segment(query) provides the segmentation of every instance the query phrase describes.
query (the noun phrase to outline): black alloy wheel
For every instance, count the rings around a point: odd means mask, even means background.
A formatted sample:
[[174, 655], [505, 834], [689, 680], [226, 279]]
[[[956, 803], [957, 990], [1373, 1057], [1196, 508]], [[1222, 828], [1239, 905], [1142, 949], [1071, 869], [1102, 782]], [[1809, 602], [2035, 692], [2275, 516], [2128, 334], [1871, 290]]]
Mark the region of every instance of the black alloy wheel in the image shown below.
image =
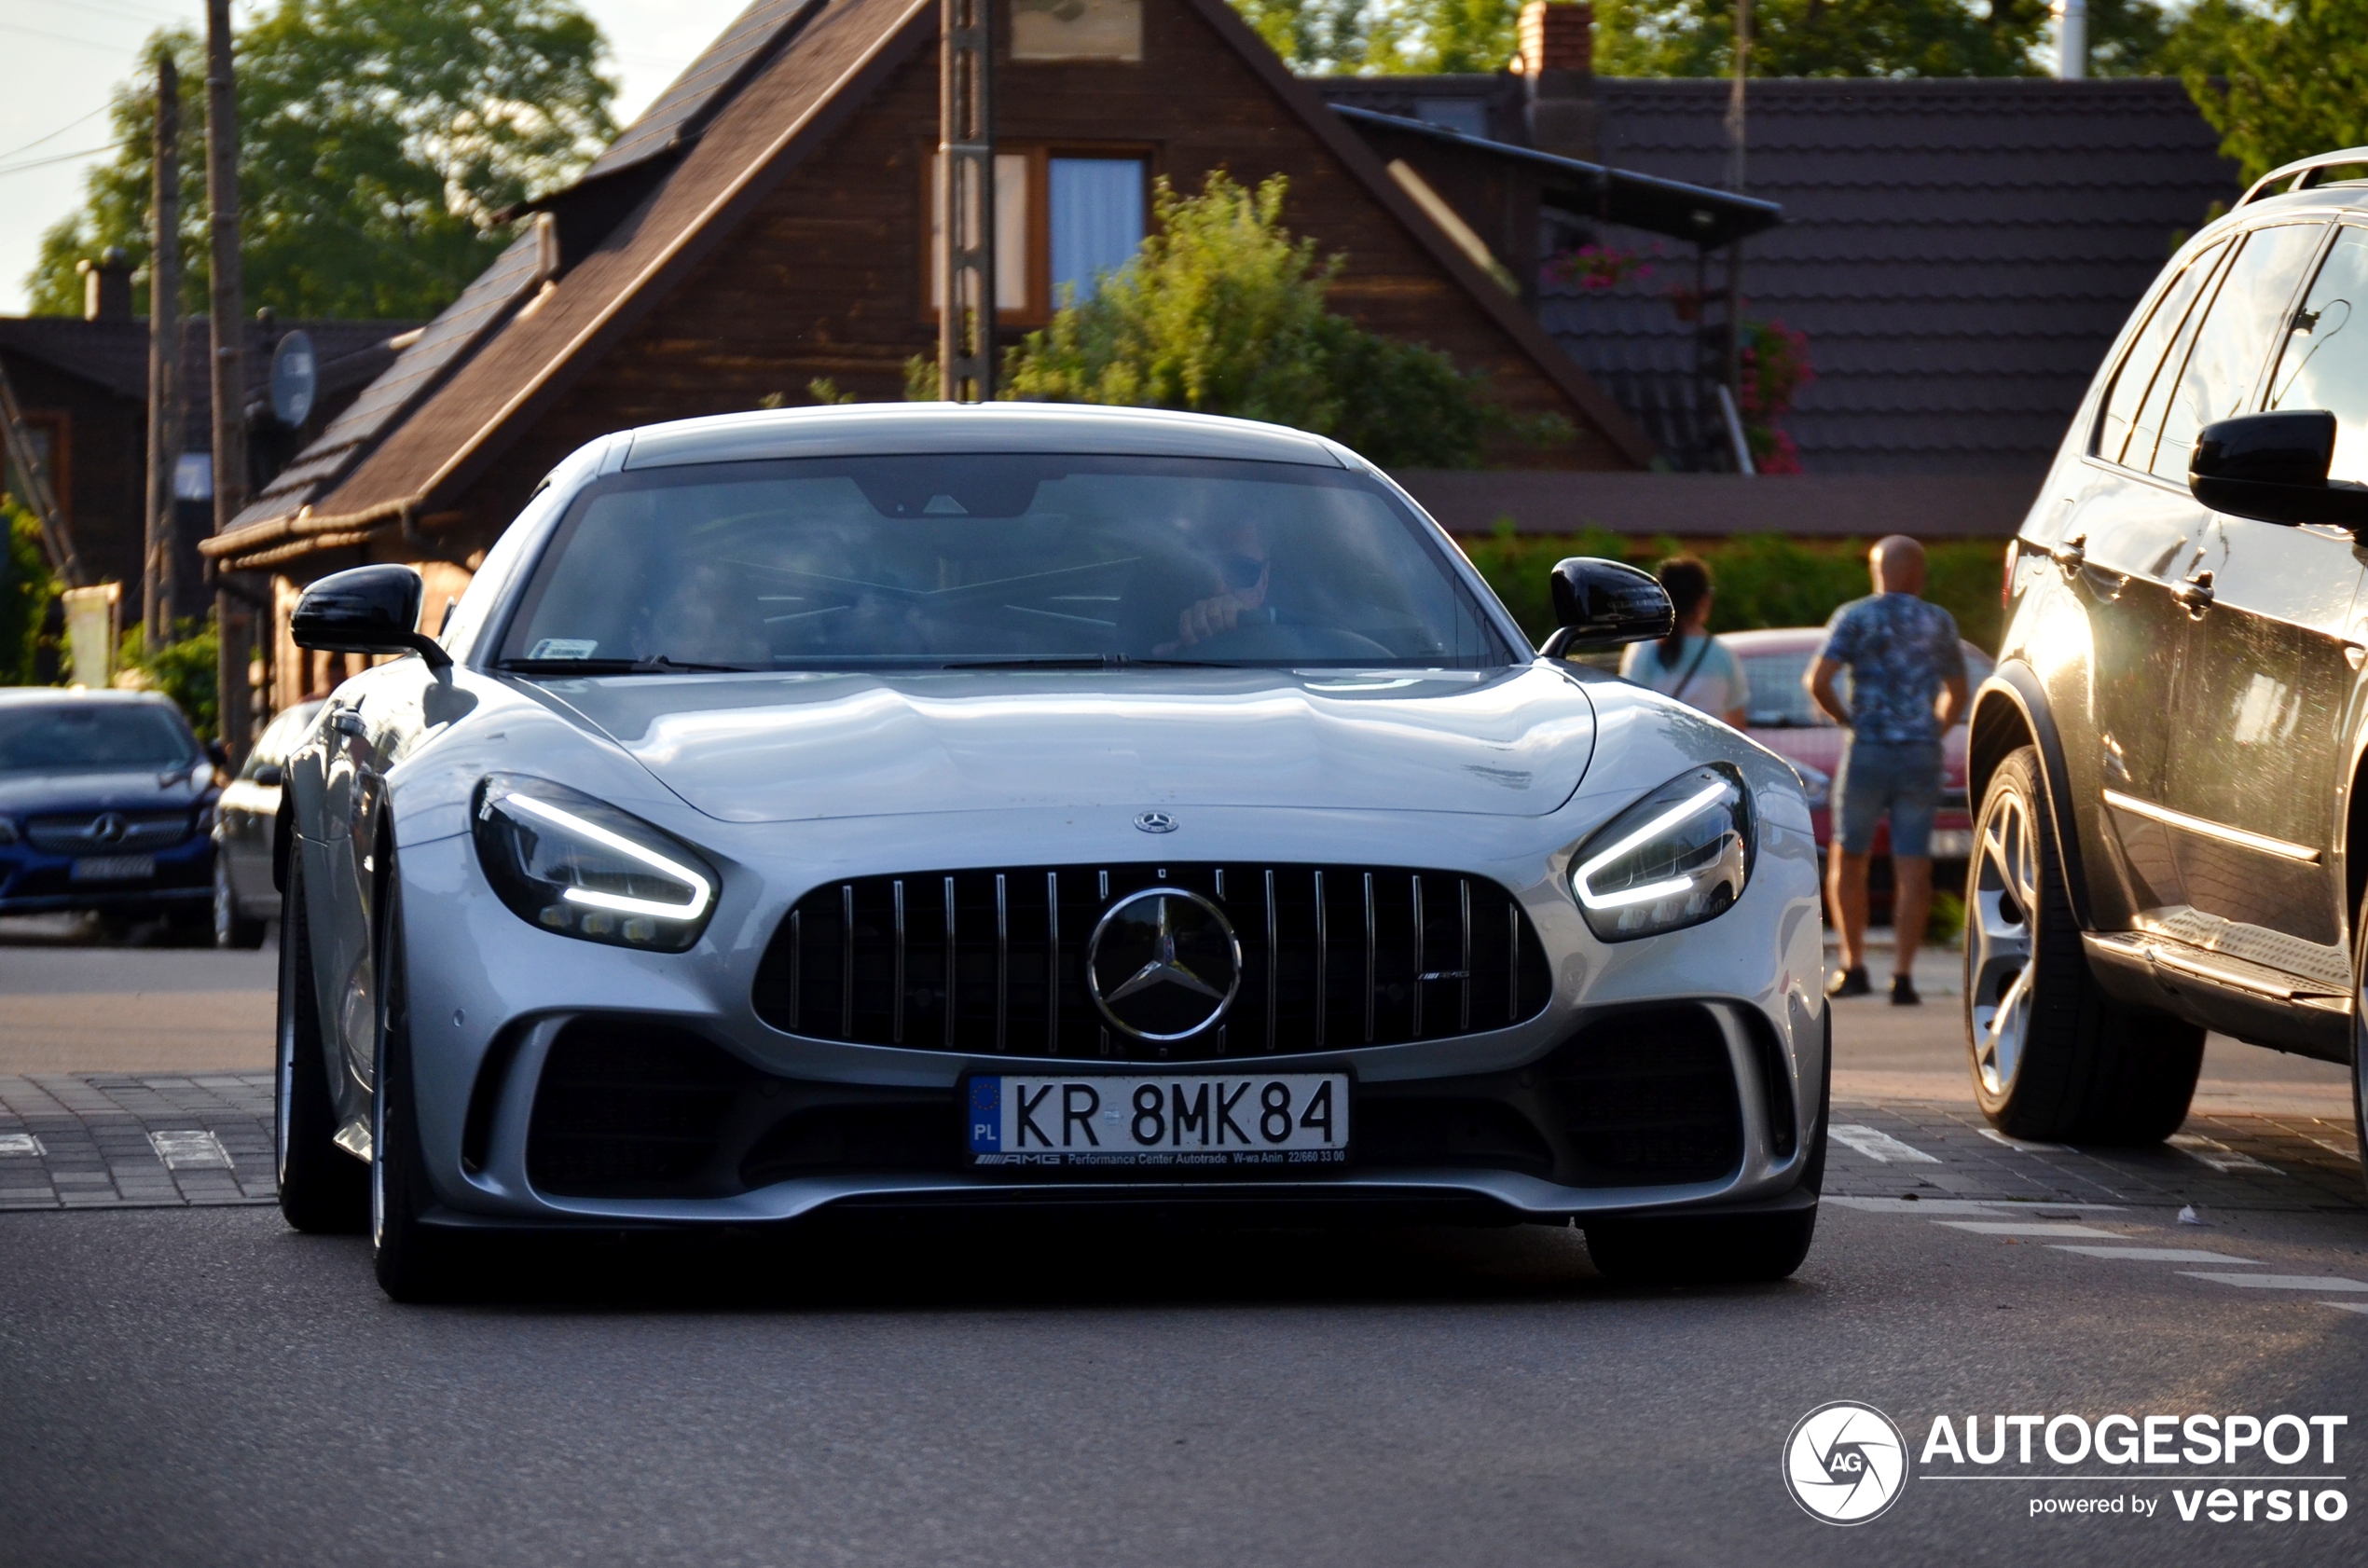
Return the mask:
[[275, 1052], [275, 1161], [279, 1203], [285, 1220], [297, 1231], [323, 1233], [352, 1233], [362, 1231], [368, 1218], [368, 1171], [365, 1164], [334, 1142], [337, 1127], [313, 976], [300, 856], [291, 855], [280, 957]]
[[2003, 760], [1983, 796], [1967, 877], [1964, 1003], [1969, 1059], [1977, 1106], [1995, 1128], [2017, 1138], [2132, 1146], [2160, 1143], [2184, 1122], [2201, 1066], [2206, 1030], [2165, 1012], [2118, 1002], [2100, 986], [2087, 962], [2057, 846], [2055, 819], [2035, 749], [2024, 746]]
[[1804, 1261], [1812, 1244], [1829, 1140], [1832, 1052], [1832, 1007], [1824, 1009], [1823, 1062], [1818, 1108], [1797, 1191], [1807, 1191], [1812, 1202], [1805, 1208], [1768, 1215], [1595, 1221], [1584, 1225], [1588, 1251], [1598, 1272], [1615, 1283], [1625, 1285], [1703, 1285], [1770, 1283], [1791, 1276]]
[[2363, 1170], [2363, 1179], [2368, 1181], [2368, 1020], [2363, 1020], [2363, 1007], [2368, 1005], [2368, 900], [2362, 900], [2361, 918], [2356, 919], [2353, 974], [2354, 1002], [2351, 1025], [2352, 1083], [2355, 1115], [2355, 1137]]
[[413, 1093], [406, 973], [399, 880], [393, 872], [391, 846], [382, 843], [378, 859], [381, 879], [377, 962], [379, 991], [373, 1073], [373, 1160], [370, 1167], [369, 1212], [376, 1276], [386, 1295], [402, 1303], [449, 1300], [457, 1284], [456, 1238], [424, 1222], [434, 1198], [425, 1176]]

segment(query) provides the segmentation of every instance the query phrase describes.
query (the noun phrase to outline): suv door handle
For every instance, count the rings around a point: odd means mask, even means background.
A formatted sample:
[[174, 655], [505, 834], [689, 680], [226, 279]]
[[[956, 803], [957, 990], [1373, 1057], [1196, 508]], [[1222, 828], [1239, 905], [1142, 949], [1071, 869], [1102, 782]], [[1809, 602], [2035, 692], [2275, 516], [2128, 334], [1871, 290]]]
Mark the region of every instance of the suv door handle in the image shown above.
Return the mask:
[[2171, 597], [2185, 609], [2191, 619], [2199, 619], [2214, 601], [2213, 574], [2209, 571], [2201, 571], [2193, 574], [2185, 581], [2170, 588]]
[[2048, 548], [2050, 561], [2068, 575], [2078, 571], [2084, 566], [2086, 558], [2086, 534], [2082, 533]]

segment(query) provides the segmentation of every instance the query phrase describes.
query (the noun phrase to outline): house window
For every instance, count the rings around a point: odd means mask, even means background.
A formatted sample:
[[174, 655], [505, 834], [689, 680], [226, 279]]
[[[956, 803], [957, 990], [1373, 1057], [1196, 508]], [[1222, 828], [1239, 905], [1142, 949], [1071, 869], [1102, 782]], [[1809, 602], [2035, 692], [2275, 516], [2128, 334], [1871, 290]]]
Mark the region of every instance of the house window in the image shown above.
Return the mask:
[[1141, 0], [1012, 0], [1012, 59], [1016, 62], [1048, 62], [1095, 60], [1139, 62], [1143, 57]]
[[1132, 259], [1145, 236], [1145, 165], [1139, 158], [1052, 157], [1048, 160], [1048, 224], [1051, 269], [1050, 304], [1056, 309], [1070, 298], [1081, 302], [1097, 293], [1101, 278]]
[[[1092, 298], [1104, 276], [1132, 259], [1147, 230], [1149, 158], [1144, 152], [1038, 145], [998, 152], [996, 175], [998, 317], [1004, 325], [1041, 325], [1065, 298]], [[931, 178], [922, 196], [928, 206], [929, 271], [922, 294], [932, 320], [943, 305], [943, 241], [939, 210], [943, 160], [930, 158]]]

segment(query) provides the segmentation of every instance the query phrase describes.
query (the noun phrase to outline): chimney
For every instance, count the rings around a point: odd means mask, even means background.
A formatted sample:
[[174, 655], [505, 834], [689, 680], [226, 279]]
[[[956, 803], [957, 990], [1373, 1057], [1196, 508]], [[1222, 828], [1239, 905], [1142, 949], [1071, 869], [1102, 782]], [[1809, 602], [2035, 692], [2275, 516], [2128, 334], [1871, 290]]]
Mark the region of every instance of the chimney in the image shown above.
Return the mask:
[[2052, 8], [2057, 25], [2057, 76], [2061, 79], [2073, 80], [2086, 78], [2088, 52], [2086, 0], [2055, 0]]
[[132, 317], [132, 268], [121, 247], [108, 247], [96, 261], [85, 258], [77, 263], [77, 270], [85, 279], [85, 316], [88, 321], [130, 321]]
[[1597, 105], [1593, 88], [1592, 61], [1593, 12], [1585, 0], [1529, 0], [1519, 15], [1518, 34], [1520, 51], [1514, 66], [1526, 86], [1525, 118], [1531, 144], [1541, 151], [1590, 162], [1599, 161]]

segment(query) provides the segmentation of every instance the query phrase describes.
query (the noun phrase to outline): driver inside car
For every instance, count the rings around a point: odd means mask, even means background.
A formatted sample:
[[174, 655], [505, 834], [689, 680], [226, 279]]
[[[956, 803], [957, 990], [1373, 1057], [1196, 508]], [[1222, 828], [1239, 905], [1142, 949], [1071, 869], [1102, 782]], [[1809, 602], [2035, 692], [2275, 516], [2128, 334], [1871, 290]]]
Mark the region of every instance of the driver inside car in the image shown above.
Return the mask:
[[1195, 520], [1182, 525], [1192, 544], [1191, 557], [1205, 576], [1205, 586], [1215, 590], [1186, 603], [1175, 619], [1176, 640], [1154, 644], [1153, 656], [1171, 657], [1246, 624], [1273, 625], [1274, 616], [1269, 603], [1273, 570], [1262, 527], [1251, 519]]

